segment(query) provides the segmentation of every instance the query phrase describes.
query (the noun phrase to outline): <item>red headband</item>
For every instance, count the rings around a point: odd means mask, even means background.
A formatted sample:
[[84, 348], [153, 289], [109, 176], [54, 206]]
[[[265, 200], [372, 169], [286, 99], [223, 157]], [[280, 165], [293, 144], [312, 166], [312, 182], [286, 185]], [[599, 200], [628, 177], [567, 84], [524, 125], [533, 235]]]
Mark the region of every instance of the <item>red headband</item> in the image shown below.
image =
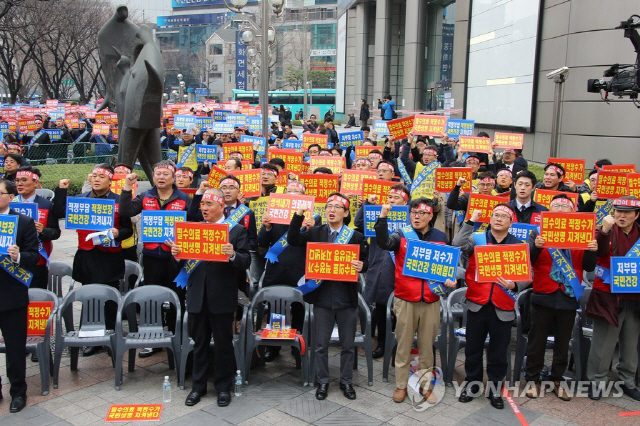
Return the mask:
[[377, 159], [382, 160], [383, 158], [382, 154], [376, 153], [369, 153], [369, 158], [371, 159], [372, 156]]
[[503, 205], [499, 205], [495, 207], [494, 206], [493, 213], [498, 212], [506, 213], [510, 218], [513, 223], [517, 222], [517, 219], [515, 213], [509, 208]]
[[469, 157], [466, 159], [466, 163], [473, 162], [477, 164], [481, 163], [480, 162], [480, 160], [476, 157]]
[[432, 155], [437, 155], [437, 150], [436, 150], [432, 148], [426, 148], [423, 152], [423, 153], [431, 151], [434, 154]]
[[405, 201], [408, 201], [409, 197], [406, 193], [405, 191], [398, 189], [390, 189], [389, 193], [390, 195], [393, 194], [401, 196]]
[[261, 171], [263, 172], [270, 173], [276, 177], [278, 176], [278, 173], [272, 169], [262, 168]]
[[32, 179], [37, 182], [38, 182], [40, 178], [39, 177], [38, 175], [30, 171], [22, 170], [24, 171], [19, 171], [16, 173], [16, 177], [27, 177]]
[[212, 192], [205, 192], [202, 197], [202, 201], [203, 201], [207, 200], [216, 202], [223, 206], [224, 204], [224, 199], [218, 195]]
[[503, 169], [498, 172], [498, 176], [502, 175], [500, 174], [507, 175], [510, 177], [512, 177], [512, 176], [511, 172], [507, 169]]
[[557, 198], [552, 200], [550, 203], [550, 208], [554, 205], [568, 205], [573, 209], [575, 210], [575, 205], [573, 201], [569, 198], [560, 197], [562, 198]]
[[561, 177], [564, 175], [563, 171], [559, 168], [557, 166], [551, 165], [549, 166], [548, 166], [547, 170], [550, 170], [556, 172], [557, 175]]
[[97, 167], [93, 169], [92, 173], [95, 174], [102, 174], [106, 175], [109, 179], [112, 179], [113, 177], [113, 173], [106, 169], [98, 167]]
[[479, 180], [479, 183], [490, 184], [495, 184], [495, 179], [494, 179], [490, 177], [486, 177], [484, 178]]
[[640, 200], [634, 199], [616, 199], [612, 202], [614, 207], [622, 206], [638, 208], [640, 209]]
[[193, 179], [194, 175], [191, 171], [176, 170], [176, 176], [183, 175], [185, 175]]
[[428, 213], [433, 213], [433, 208], [429, 205], [425, 203], [420, 203], [414, 208], [418, 210], [423, 210], [427, 212]]
[[386, 169], [392, 171], [394, 171], [393, 166], [387, 163], [382, 163], [382, 162], [378, 164], [378, 169]]
[[306, 188], [305, 187], [301, 182], [295, 181], [290, 181], [287, 186], [296, 188], [302, 191], [303, 192], [305, 192]]
[[119, 166], [115, 168], [117, 169], [121, 169], [119, 168], [125, 169], [125, 173], [123, 174], [129, 174], [133, 171], [128, 167], [124, 166]]
[[350, 204], [349, 200], [339, 195], [333, 195], [328, 198], [326, 203], [328, 204], [330, 202], [334, 201], [338, 201], [342, 204], [344, 205], [345, 209], [349, 209]]
[[175, 174], [176, 168], [170, 164], [160, 164], [155, 166], [154, 167], [154, 172], [156, 169], [160, 169], [165, 168], [171, 171], [172, 174]]
[[8, 144], [7, 147], [7, 149], [16, 149], [21, 150], [21, 146], [17, 144]]
[[357, 165], [358, 164], [367, 162], [367, 163], [371, 164], [371, 162], [368, 158], [362, 157], [358, 157], [355, 162], [353, 163]]
[[239, 183], [236, 180], [228, 178], [227, 178], [220, 180], [220, 186], [226, 185], [228, 184], [233, 186], [239, 189], [240, 187]]

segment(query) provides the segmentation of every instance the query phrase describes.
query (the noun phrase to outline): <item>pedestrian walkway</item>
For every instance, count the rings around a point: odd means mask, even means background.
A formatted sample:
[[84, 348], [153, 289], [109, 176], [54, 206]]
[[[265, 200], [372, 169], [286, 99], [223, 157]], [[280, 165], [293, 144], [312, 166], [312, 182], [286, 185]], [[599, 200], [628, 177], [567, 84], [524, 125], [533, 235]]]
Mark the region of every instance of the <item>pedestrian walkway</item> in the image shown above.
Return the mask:
[[[330, 348], [330, 375], [335, 378], [330, 384], [328, 400], [316, 401], [314, 388], [303, 387], [292, 355], [286, 349], [271, 363], [252, 371], [249, 384], [241, 397], [233, 397], [231, 405], [225, 408], [217, 407], [213, 383], [209, 382], [209, 392], [195, 408], [183, 405], [192, 383], [188, 378], [185, 390], [179, 390], [175, 371], [169, 370], [165, 352], [145, 359], [136, 358], [136, 370], [130, 374], [126, 369], [121, 391], [114, 390], [114, 370], [106, 353], [79, 359], [78, 371], [70, 372], [68, 357], [63, 357], [58, 390], [52, 387], [49, 395], [41, 396], [38, 365], [27, 359], [28, 407], [18, 414], [9, 414], [9, 389], [4, 356], [0, 356], [0, 373], [2, 377], [4, 400], [0, 401], [0, 426], [75, 425], [102, 425], [111, 404], [162, 404], [162, 383], [165, 375], [169, 375], [173, 389], [171, 402], [165, 404], [159, 424], [187, 426], [192, 425], [274, 425], [283, 426], [308, 424], [323, 425], [376, 425], [387, 424], [400, 426], [425, 425], [445, 426], [450, 425], [517, 425], [521, 423], [507, 403], [502, 411], [492, 408], [486, 398], [480, 397], [467, 404], [458, 403], [454, 387], [448, 387], [440, 403], [420, 411], [420, 407], [414, 408], [408, 398], [404, 403], [396, 404], [390, 399], [396, 387], [392, 367], [388, 384], [382, 381], [382, 360], [374, 360], [374, 386], [367, 386], [365, 358], [360, 353], [358, 370], [353, 373], [357, 399], [352, 401], [344, 397], [339, 389], [339, 348]], [[640, 425], [640, 415], [623, 417], [618, 413], [640, 411], [640, 404], [625, 396], [594, 401], [587, 398], [575, 398], [569, 402], [563, 402], [550, 392], [543, 398], [532, 400], [525, 397], [513, 398], [529, 425], [553, 426], [568, 425]], [[77, 244], [76, 232], [63, 230], [61, 239], [55, 242], [52, 259], [71, 263]], [[460, 352], [455, 378], [460, 381], [465, 374]]]

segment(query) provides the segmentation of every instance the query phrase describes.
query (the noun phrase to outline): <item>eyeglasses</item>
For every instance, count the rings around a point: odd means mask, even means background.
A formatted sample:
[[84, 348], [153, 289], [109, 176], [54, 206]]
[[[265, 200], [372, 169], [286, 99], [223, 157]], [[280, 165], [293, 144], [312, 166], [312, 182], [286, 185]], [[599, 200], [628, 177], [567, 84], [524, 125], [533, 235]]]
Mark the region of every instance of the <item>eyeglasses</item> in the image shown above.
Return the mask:
[[411, 216], [420, 217], [420, 218], [424, 217], [429, 213], [425, 211], [411, 211], [410, 214]]
[[325, 209], [328, 210], [332, 210], [345, 209], [345, 207], [341, 205], [327, 205]]
[[12, 195], [10, 193], [4, 192], [0, 192], [0, 196], [5, 195]]
[[506, 220], [510, 220], [510, 216], [502, 214], [494, 214], [491, 216], [497, 219]]
[[235, 186], [225, 186], [227, 185], [220, 187], [220, 189], [224, 191], [226, 190], [230, 190], [239, 189]]

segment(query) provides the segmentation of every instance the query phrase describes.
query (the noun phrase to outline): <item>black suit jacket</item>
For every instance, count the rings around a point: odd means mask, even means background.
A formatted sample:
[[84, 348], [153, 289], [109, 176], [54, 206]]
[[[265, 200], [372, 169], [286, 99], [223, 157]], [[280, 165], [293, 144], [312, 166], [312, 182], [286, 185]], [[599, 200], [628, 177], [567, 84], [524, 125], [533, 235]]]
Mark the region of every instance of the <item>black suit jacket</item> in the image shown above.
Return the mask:
[[[37, 234], [34, 221], [27, 216], [10, 209], [9, 214], [18, 216], [18, 227], [17, 231], [16, 244], [20, 249], [20, 267], [30, 271], [35, 267], [39, 259]], [[28, 292], [28, 287], [14, 278], [5, 271], [4, 268], [0, 267], [0, 300], [0, 312], [15, 309], [26, 307], [29, 303]]]
[[[328, 242], [328, 234], [327, 225], [314, 226], [302, 232], [299, 232], [305, 216], [300, 216], [296, 213], [293, 217], [290, 224], [287, 240], [290, 245], [306, 247], [307, 242]], [[331, 287], [346, 286], [346, 290], [349, 300], [343, 300], [339, 302], [348, 304], [353, 308], [358, 307], [358, 287], [357, 283], [340, 281], [324, 281], [320, 287], [304, 296], [304, 300], [308, 303], [314, 304], [331, 310], [332, 306], [324, 306], [323, 301], [327, 300], [326, 293], [332, 291]], [[368, 253], [363, 234], [358, 231], [354, 231], [353, 235], [348, 244], [356, 244], [360, 245], [360, 260], [364, 264], [362, 272], [366, 272], [368, 265]], [[336, 288], [336, 294], [345, 293], [343, 288]]]
[[[188, 280], [186, 300], [186, 308], [189, 313], [201, 313], [203, 303], [207, 303], [207, 308], [210, 313], [217, 314], [235, 312], [238, 304], [238, 287], [235, 279], [237, 270], [244, 271], [249, 267], [251, 260], [248, 245], [247, 231], [243, 226], [237, 225], [230, 230], [229, 241], [234, 246], [235, 256], [233, 262], [210, 262], [202, 261], [191, 274]], [[185, 261], [180, 261], [180, 267], [184, 266]], [[205, 298], [205, 287], [206, 289], [206, 301]]]
[[[519, 172], [526, 169], [519, 164], [514, 162], [512, 170], [512, 176], [514, 180]], [[495, 163], [494, 164], [496, 173], [502, 169], [506, 168], [508, 167], [504, 164], [503, 164], [502, 160], [499, 160]]]

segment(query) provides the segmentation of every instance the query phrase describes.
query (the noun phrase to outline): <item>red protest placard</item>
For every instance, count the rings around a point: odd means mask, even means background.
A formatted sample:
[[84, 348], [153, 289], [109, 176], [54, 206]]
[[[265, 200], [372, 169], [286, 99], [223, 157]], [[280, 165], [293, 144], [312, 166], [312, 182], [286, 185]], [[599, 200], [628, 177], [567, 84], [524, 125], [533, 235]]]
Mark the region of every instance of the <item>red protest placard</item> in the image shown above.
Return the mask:
[[563, 178], [563, 182], [570, 181], [580, 184], [584, 179], [585, 172], [586, 168], [585, 159], [552, 158], [548, 158], [548, 163], [553, 163], [560, 164], [564, 168], [566, 173]]
[[313, 214], [315, 197], [311, 196], [292, 194], [281, 194], [271, 193], [269, 196], [269, 200], [267, 209], [267, 213], [271, 218], [271, 223], [276, 224], [290, 224], [292, 217], [299, 209], [303, 208], [307, 210], [305, 216], [310, 218]]
[[306, 152], [310, 145], [316, 144], [320, 145], [324, 149], [328, 148], [327, 147], [329, 134], [320, 134], [302, 133], [302, 150]]
[[194, 196], [198, 189], [199, 188], [180, 188], [180, 191], [185, 192], [183, 193], [187, 194], [192, 197]]
[[31, 301], [28, 306], [27, 325], [27, 336], [44, 336], [47, 323], [53, 309], [54, 303], [53, 301]]
[[396, 119], [388, 121], [387, 124], [388, 129], [391, 135], [393, 135], [396, 140], [405, 139], [407, 135], [413, 128], [414, 124], [415, 116], [410, 116]]
[[467, 182], [465, 184], [461, 189], [465, 191], [471, 191], [472, 187], [473, 173], [471, 168], [461, 167], [452, 167], [448, 168], [444, 167], [440, 167], [435, 170], [435, 191], [442, 193], [450, 193], [456, 185], [458, 180], [460, 177], [465, 178]]
[[128, 405], [111, 405], [108, 410], [107, 414], [105, 418], [105, 422], [122, 422], [145, 421], [156, 421], [160, 420], [163, 408], [163, 404], [149, 404], [137, 405], [132, 404]]
[[388, 204], [388, 197], [390, 188], [398, 183], [393, 181], [388, 181], [376, 179], [363, 179], [363, 187], [362, 194], [364, 199], [367, 200], [369, 195], [377, 195], [377, 200], [376, 204]]
[[342, 170], [345, 166], [345, 157], [327, 156], [311, 156], [309, 169], [312, 171], [319, 167], [325, 167], [330, 169], [333, 174], [340, 175], [342, 172]]
[[307, 243], [305, 269], [305, 279], [312, 279], [355, 282], [358, 282], [358, 273], [351, 265], [351, 260], [359, 260], [360, 246], [356, 244], [309, 243]]
[[99, 124], [97, 123], [93, 125], [92, 134], [95, 135], [108, 135], [110, 130], [110, 125], [108, 124]]
[[469, 220], [474, 210], [481, 210], [483, 213], [477, 222], [489, 223], [493, 208], [498, 204], [506, 202], [504, 197], [489, 195], [484, 195], [476, 193], [471, 193], [470, 196], [465, 220]]
[[287, 170], [283, 170], [279, 172], [276, 182], [276, 186], [279, 187], [286, 188], [288, 185], [288, 174], [291, 173]]
[[239, 171], [235, 170], [230, 172], [230, 174], [236, 177], [240, 180], [241, 184], [241, 191], [244, 197], [247, 198], [258, 196], [261, 194], [261, 169], [256, 169], [254, 170], [243, 170]]
[[627, 173], [634, 173], [636, 172], [636, 168], [635, 164], [616, 164], [614, 165], [604, 165], [602, 166], [602, 170], [609, 171], [613, 171]]
[[640, 173], [630, 173], [627, 175], [627, 179], [629, 191], [629, 195], [636, 196], [634, 197], [640, 198]]
[[226, 143], [222, 144], [223, 148], [224, 158], [226, 159], [230, 158], [230, 154], [233, 152], [240, 152], [242, 155], [242, 160], [247, 160], [253, 162], [254, 158], [253, 144], [249, 142], [250, 143]]
[[462, 136], [459, 138], [460, 144], [460, 149], [466, 152], [489, 153], [491, 149], [491, 141], [489, 138], [475, 137], [468, 137]]
[[[76, 116], [75, 118], [65, 118], [64, 120], [66, 125], [70, 128], [74, 129], [78, 129], [79, 127], [79, 120]], [[117, 119], [116, 122], [115, 124], [117, 124]]]
[[440, 136], [444, 133], [446, 133], [447, 118], [442, 116], [430, 115], [415, 115], [414, 128], [414, 135], [421, 135]]
[[35, 119], [32, 117], [29, 118], [19, 119], [17, 123], [18, 128], [20, 133], [26, 133], [30, 131], [35, 131], [36, 129]]
[[355, 146], [355, 152], [356, 158], [363, 157], [367, 157], [368, 159], [369, 152], [373, 150], [378, 150], [383, 151], [384, 147], [373, 146], [369, 145], [357, 145], [359, 146]]
[[[124, 186], [126, 179], [126, 174], [115, 174], [112, 181], [110, 190], [115, 194], [120, 195]], [[135, 197], [137, 186], [136, 182], [132, 187], [132, 197]]]
[[615, 199], [628, 194], [627, 173], [616, 172], [600, 170], [597, 175], [597, 178], [595, 191], [600, 199]]
[[269, 149], [268, 152], [268, 159], [270, 160], [273, 158], [281, 158], [285, 163], [286, 169], [295, 173], [298, 174], [303, 172], [303, 168], [302, 166], [304, 154], [290, 149]]
[[216, 224], [200, 222], [176, 222], [174, 234], [175, 238], [175, 242], [180, 248], [181, 252], [175, 259], [187, 259], [211, 261], [228, 261], [228, 257], [221, 252], [221, 246], [229, 242], [229, 224]]
[[220, 180], [222, 180], [228, 173], [222, 169], [214, 165], [211, 165], [210, 173], [209, 174], [207, 178], [207, 180], [209, 183], [211, 187], [213, 187], [217, 188], [219, 185]]
[[241, 170], [252, 170], [253, 168], [253, 163], [247, 160], [241, 160]]
[[503, 148], [522, 149], [524, 141], [524, 135], [520, 134], [504, 133], [496, 132], [494, 136], [494, 142], [497, 143], [496, 148]]
[[529, 254], [529, 247], [527, 243], [521, 244], [493, 245], [476, 246], [474, 253], [477, 267], [476, 272], [478, 282], [496, 282], [501, 277], [507, 280], [518, 281], [531, 281], [532, 277], [532, 272]]
[[364, 179], [376, 179], [377, 175], [375, 171], [346, 170], [345, 170], [344, 170], [342, 175], [342, 179], [340, 191], [341, 193], [346, 195], [350, 194], [357, 195], [362, 195], [363, 187], [364, 183]]
[[261, 332], [261, 339], [265, 339], [292, 340], [296, 338], [296, 329], [263, 329]]
[[536, 189], [534, 196], [534, 201], [542, 205], [548, 209], [550, 209], [550, 204], [554, 196], [559, 194], [563, 194], [570, 198], [573, 201], [575, 208], [574, 210], [577, 210], [578, 200], [579, 195], [578, 193], [559, 191], [540, 189]]
[[588, 244], [594, 239], [596, 226], [596, 213], [571, 213], [541, 212], [540, 234], [546, 241], [543, 247], [557, 248], [582, 249], [586, 249]]
[[306, 189], [305, 194], [307, 195], [314, 196], [316, 202], [326, 202], [329, 195], [334, 192], [338, 192], [339, 186], [339, 176], [335, 175], [321, 174], [301, 174], [299, 177], [301, 182], [305, 185]]

